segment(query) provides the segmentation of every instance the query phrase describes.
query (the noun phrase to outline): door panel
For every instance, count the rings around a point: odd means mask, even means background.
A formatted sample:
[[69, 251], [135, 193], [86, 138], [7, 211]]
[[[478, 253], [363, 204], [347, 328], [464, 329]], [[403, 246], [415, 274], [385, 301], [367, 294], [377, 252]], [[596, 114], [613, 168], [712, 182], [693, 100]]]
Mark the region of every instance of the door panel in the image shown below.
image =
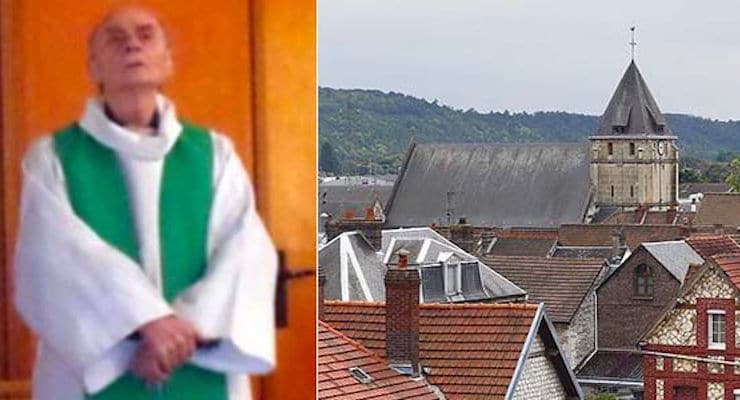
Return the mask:
[[315, 342], [316, 320], [315, 274], [301, 274], [297, 271], [308, 269], [315, 272], [316, 246], [315, 196], [316, 184], [316, 81], [315, 1], [257, 0], [253, 4], [255, 51], [254, 55], [255, 85], [256, 151], [260, 201], [264, 206], [263, 215], [278, 247], [286, 253], [286, 265], [297, 276], [304, 276], [287, 282], [287, 327], [280, 329], [278, 335], [278, 370], [263, 380], [264, 399], [309, 399], [315, 397]]

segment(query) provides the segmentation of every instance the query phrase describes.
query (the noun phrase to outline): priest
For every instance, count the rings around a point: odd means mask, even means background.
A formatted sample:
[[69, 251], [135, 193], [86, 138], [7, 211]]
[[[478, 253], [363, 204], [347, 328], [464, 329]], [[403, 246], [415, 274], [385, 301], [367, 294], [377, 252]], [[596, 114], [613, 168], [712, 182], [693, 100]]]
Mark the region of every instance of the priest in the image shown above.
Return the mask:
[[89, 72], [100, 93], [87, 101], [80, 120], [35, 142], [22, 161], [23, 184], [19, 233], [15, 261], [15, 299], [17, 310], [39, 339], [33, 382], [33, 398], [39, 400], [125, 399], [218, 400], [249, 399], [248, 374], [265, 373], [274, 366], [273, 300], [276, 271], [275, 249], [256, 211], [251, 183], [228, 137], [179, 119], [173, 103], [160, 91], [173, 72], [170, 42], [160, 20], [147, 9], [129, 6], [112, 10], [95, 28], [89, 40]]

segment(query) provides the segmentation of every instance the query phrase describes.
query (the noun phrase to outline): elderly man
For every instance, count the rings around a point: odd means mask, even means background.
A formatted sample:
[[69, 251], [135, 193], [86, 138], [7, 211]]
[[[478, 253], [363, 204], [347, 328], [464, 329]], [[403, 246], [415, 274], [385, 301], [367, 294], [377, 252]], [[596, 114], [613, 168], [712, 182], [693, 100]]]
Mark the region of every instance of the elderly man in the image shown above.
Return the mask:
[[40, 339], [34, 375], [34, 399], [76, 400], [87, 399], [161, 399], [192, 400], [243, 399], [250, 397], [246, 374], [267, 372], [274, 364], [273, 298], [276, 258], [273, 246], [256, 212], [250, 182], [228, 138], [178, 119], [173, 104], [159, 92], [172, 73], [172, 59], [166, 32], [153, 13], [138, 7], [122, 7], [108, 14], [95, 28], [89, 42], [89, 72], [99, 88], [99, 96], [89, 100], [79, 121], [35, 143], [24, 158], [21, 222], [15, 265], [16, 303], [18, 311]]

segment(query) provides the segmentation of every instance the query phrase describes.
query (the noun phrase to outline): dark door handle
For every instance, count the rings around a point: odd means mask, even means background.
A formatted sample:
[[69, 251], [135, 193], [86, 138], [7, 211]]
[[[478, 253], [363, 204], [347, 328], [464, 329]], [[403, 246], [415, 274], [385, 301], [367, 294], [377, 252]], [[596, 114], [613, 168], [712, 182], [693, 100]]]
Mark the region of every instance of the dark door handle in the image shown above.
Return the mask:
[[287, 285], [290, 280], [307, 278], [315, 276], [315, 269], [311, 268], [307, 268], [289, 269], [286, 264], [285, 259], [285, 252], [282, 250], [278, 250], [278, 266], [276, 290], [275, 301], [275, 323], [278, 328], [282, 328], [287, 326], [288, 318], [288, 291]]

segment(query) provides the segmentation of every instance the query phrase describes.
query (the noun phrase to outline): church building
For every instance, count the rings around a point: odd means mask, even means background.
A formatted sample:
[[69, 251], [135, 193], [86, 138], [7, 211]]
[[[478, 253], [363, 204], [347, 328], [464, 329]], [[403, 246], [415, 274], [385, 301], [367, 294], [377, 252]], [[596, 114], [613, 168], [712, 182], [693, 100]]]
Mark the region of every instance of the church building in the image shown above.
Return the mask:
[[677, 205], [678, 175], [678, 149], [676, 145], [676, 139], [648, 88], [634, 60], [628, 66], [601, 119], [600, 124], [595, 134], [589, 137], [590, 145], [590, 178], [596, 207], [621, 207], [627, 210], [641, 207], [654, 210], [664, 210]]

